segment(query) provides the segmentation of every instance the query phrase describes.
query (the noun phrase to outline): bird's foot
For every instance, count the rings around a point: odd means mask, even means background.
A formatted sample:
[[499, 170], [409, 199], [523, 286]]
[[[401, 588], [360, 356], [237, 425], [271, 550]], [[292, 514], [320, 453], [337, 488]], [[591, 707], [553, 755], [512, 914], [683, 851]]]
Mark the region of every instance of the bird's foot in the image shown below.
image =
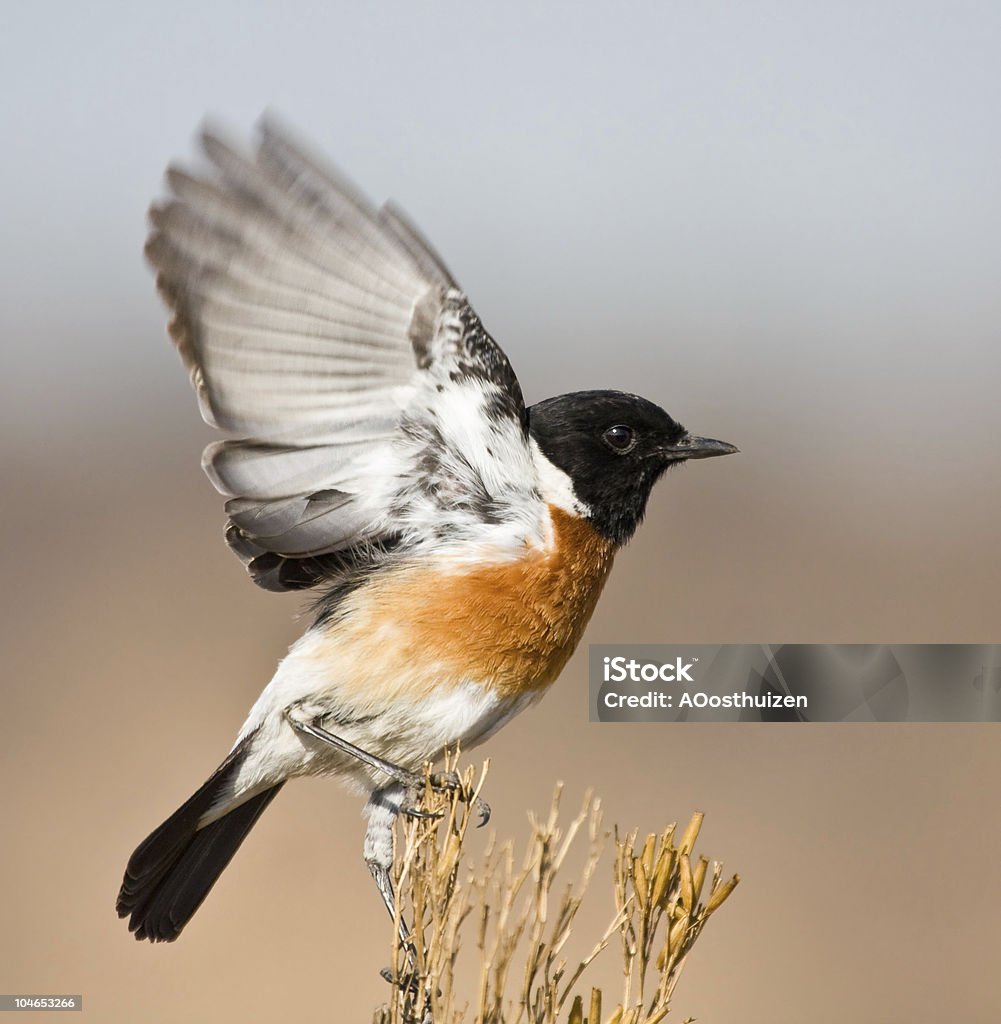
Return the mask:
[[460, 800], [474, 807], [479, 817], [478, 828], [486, 825], [492, 815], [489, 805], [464, 784], [458, 773], [454, 771], [446, 771], [426, 776], [415, 772], [410, 774], [405, 787], [406, 798], [399, 811], [409, 818], [417, 820], [439, 820], [444, 817], [444, 812], [426, 810], [421, 804], [421, 798], [426, 781], [434, 792], [448, 795], [457, 794]]
[[490, 820], [491, 812], [489, 805], [464, 784], [457, 772], [453, 771], [440, 772], [430, 775], [430, 785], [435, 791], [449, 794], [457, 792], [462, 801], [474, 807], [480, 819], [476, 827], [483, 827]]
[[[400, 990], [404, 997], [405, 1003], [403, 1010], [405, 1024], [431, 1024], [431, 1015], [430, 998], [427, 999], [422, 1013], [414, 1004], [418, 1002], [421, 992], [421, 979], [418, 971], [414, 969], [398, 975], [389, 967], [380, 970], [380, 975], [387, 983]], [[439, 998], [442, 994], [442, 990], [437, 987], [436, 992]], [[430, 996], [430, 988], [426, 994]]]

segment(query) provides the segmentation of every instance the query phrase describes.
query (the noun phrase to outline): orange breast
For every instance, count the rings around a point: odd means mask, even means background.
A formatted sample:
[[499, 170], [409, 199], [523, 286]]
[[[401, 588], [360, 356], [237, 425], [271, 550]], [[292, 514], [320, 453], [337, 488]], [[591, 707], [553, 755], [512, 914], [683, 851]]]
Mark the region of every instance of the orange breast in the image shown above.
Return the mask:
[[615, 545], [600, 536], [589, 523], [550, 506], [555, 541], [549, 550], [527, 549], [522, 559], [486, 565], [442, 570], [441, 565], [415, 565], [374, 580], [347, 599], [328, 629], [342, 656], [352, 650], [362, 662], [359, 688], [365, 688], [364, 661], [376, 669], [367, 686], [394, 689], [387, 670], [395, 662], [411, 696], [418, 678], [428, 690], [474, 680], [490, 686], [504, 697], [545, 688], [555, 680], [576, 646], [590, 618], [612, 564]]

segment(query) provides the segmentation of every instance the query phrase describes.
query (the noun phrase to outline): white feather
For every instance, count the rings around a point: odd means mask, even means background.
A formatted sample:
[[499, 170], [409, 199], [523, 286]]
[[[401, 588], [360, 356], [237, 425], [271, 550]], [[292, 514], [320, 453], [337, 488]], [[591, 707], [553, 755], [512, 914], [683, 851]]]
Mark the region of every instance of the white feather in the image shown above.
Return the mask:
[[235, 745], [247, 742], [248, 751], [234, 779], [201, 822], [203, 826], [264, 789], [288, 778], [304, 775], [337, 774], [364, 792], [371, 790], [379, 774], [319, 741], [303, 736], [287, 721], [287, 709], [303, 720], [330, 720], [326, 728], [370, 753], [414, 770], [457, 744], [467, 750], [488, 739], [508, 721], [541, 697], [541, 690], [503, 697], [484, 680], [465, 680], [451, 686], [446, 680], [428, 694], [424, 677], [415, 686], [413, 676], [433, 671], [433, 666], [401, 666], [395, 690], [380, 686], [374, 689], [367, 704], [357, 698], [358, 688], [344, 686], [345, 675], [365, 670], [348, 651], [339, 651], [335, 639], [318, 629], [310, 630], [294, 645], [251, 710]]
[[538, 478], [543, 501], [573, 515], [586, 517], [590, 515], [589, 507], [577, 497], [570, 477], [547, 458], [535, 440], [531, 439], [530, 443], [532, 460]]

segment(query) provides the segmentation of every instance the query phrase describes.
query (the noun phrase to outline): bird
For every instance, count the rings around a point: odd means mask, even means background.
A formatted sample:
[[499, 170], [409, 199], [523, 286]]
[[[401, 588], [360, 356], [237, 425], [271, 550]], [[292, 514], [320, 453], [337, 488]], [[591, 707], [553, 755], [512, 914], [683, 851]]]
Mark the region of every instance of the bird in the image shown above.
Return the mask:
[[583, 634], [619, 550], [637, 531], [654, 484], [673, 466], [737, 452], [732, 444], [692, 434], [653, 401], [614, 390], [573, 391], [526, 407], [518, 377], [443, 261], [409, 218], [392, 201], [378, 208], [277, 118], [265, 115], [248, 147], [209, 125], [200, 130], [201, 165], [191, 171], [173, 163], [166, 172], [166, 196], [151, 207], [145, 253], [171, 317], [167, 328], [195, 389], [202, 418], [225, 435], [205, 448], [202, 467], [225, 500], [226, 540], [257, 586], [272, 592], [307, 592], [314, 599], [309, 626], [289, 650], [252, 708], [227, 756], [201, 787], [139, 845], [129, 859], [115, 908], [137, 940], [173, 941], [179, 936], [258, 819], [289, 779], [333, 775], [367, 798], [363, 857], [391, 914], [395, 907], [391, 874], [396, 816], [411, 811], [424, 766], [456, 747], [472, 749], [540, 699], [560, 674]]

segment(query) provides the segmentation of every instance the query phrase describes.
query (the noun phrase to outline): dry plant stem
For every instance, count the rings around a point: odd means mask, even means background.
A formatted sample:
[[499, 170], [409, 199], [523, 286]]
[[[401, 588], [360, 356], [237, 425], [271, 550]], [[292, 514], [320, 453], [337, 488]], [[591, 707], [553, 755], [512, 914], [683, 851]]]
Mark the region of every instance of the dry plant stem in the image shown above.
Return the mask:
[[[530, 834], [523, 856], [516, 858], [513, 843], [491, 840], [480, 865], [463, 864], [464, 844], [487, 771], [486, 764], [477, 777], [472, 767], [462, 772], [460, 789], [443, 793], [426, 784], [421, 806], [435, 818], [401, 819], [393, 877], [398, 907], [391, 953], [393, 988], [389, 1002], [375, 1014], [376, 1024], [655, 1024], [667, 1016], [674, 991], [690, 951], [708, 920], [732, 892], [739, 877], [723, 880], [721, 865], [692, 855], [702, 824], [702, 814], [694, 814], [678, 838], [675, 824], [639, 842], [636, 830], [623, 836], [615, 829], [612, 871], [614, 910], [609, 925], [595, 941], [574, 932], [578, 911], [599, 867], [609, 834], [602, 829], [601, 804], [589, 793], [568, 825], [560, 826], [561, 786], [557, 786], [549, 812], [540, 818], [530, 815]], [[612, 1006], [599, 988], [585, 987], [589, 969], [619, 935], [623, 978], [621, 998]], [[583, 865], [574, 879], [567, 883], [567, 859], [572, 849], [585, 843]], [[409, 944], [399, 939], [400, 918], [413, 920]], [[456, 982], [469, 982], [469, 995], [459, 998]], [[462, 957], [463, 947], [476, 949], [477, 958]], [[444, 768], [455, 770], [455, 757], [448, 757]], [[570, 956], [573, 945], [588, 951]]]

